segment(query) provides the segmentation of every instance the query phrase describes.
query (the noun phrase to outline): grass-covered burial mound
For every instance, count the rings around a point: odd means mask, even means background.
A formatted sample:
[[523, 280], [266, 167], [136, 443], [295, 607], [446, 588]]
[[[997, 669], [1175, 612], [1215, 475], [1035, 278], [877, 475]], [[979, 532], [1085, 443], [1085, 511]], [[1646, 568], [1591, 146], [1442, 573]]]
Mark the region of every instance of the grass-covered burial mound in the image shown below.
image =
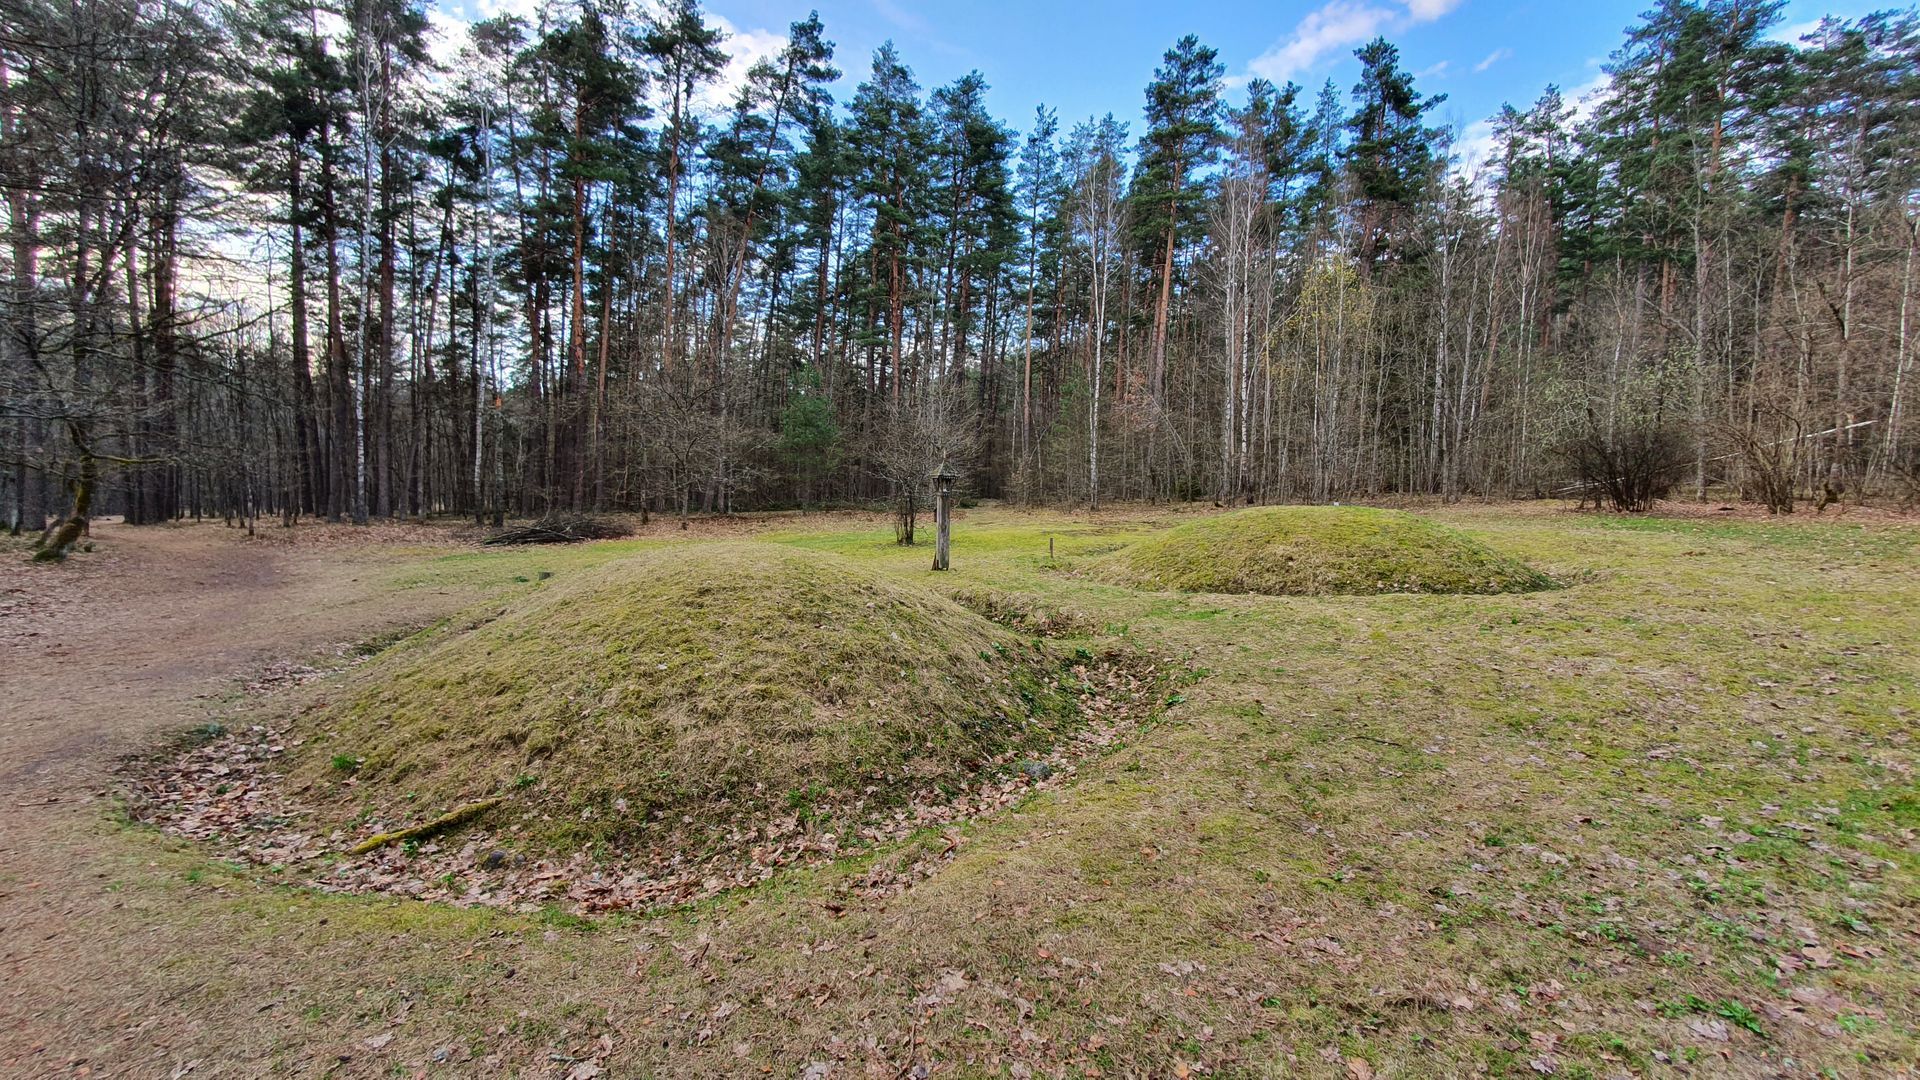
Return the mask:
[[837, 557], [761, 543], [660, 548], [546, 584], [483, 624], [402, 644], [358, 672], [349, 690], [303, 720], [290, 778], [304, 797], [359, 828], [415, 822], [497, 797], [484, 816], [487, 831], [531, 851], [711, 849], [759, 815], [829, 815], [841, 828], [947, 784], [957, 787], [992, 759], [1047, 745], [1075, 722], [1076, 706], [1043, 648], [939, 596], [913, 590]]
[[1415, 515], [1391, 510], [1349, 507], [1295, 506], [1248, 509], [1191, 522], [1116, 552], [1099, 563], [1095, 575], [1112, 583], [1159, 590], [1280, 595], [1368, 595], [1384, 593], [1499, 593], [1537, 590], [1553, 586], [1548, 577], [1458, 532]]

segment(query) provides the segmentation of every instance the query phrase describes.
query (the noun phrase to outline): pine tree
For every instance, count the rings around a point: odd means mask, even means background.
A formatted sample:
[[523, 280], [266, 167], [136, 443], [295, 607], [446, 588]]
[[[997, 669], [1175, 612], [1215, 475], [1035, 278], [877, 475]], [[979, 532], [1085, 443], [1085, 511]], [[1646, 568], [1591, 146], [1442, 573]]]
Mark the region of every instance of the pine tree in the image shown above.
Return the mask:
[[307, 256], [316, 198], [307, 174], [317, 132], [327, 121], [322, 98], [323, 61], [305, 27], [310, 18], [311, 6], [293, 0], [261, 3], [244, 10], [234, 28], [251, 82], [246, 103], [229, 136], [244, 162], [245, 175], [254, 190], [274, 193], [282, 201], [279, 222], [287, 227], [287, 284], [298, 486], [288, 493], [291, 516], [325, 511], [330, 459], [325, 451], [314, 382], [310, 340]]
[[930, 179], [927, 173], [927, 149], [933, 138], [922, 110], [917, 84], [890, 41], [874, 52], [870, 77], [860, 85], [851, 104], [857, 190], [864, 196], [872, 218], [871, 257], [874, 267], [872, 288], [881, 305], [886, 327], [887, 364], [884, 376], [869, 375], [869, 389], [884, 391], [894, 409], [899, 409], [906, 375], [904, 348], [906, 309], [916, 266], [923, 253], [923, 230], [929, 217]]
[[1445, 100], [1445, 94], [1426, 99], [1414, 88], [1412, 75], [1399, 69], [1399, 50], [1383, 38], [1376, 38], [1354, 52], [1363, 69], [1351, 93], [1356, 109], [1346, 123], [1352, 137], [1344, 151], [1344, 163], [1354, 182], [1357, 205], [1357, 255], [1364, 270], [1371, 274], [1380, 258], [1404, 258], [1404, 235], [1410, 225], [1409, 216], [1433, 179], [1436, 161], [1431, 149], [1440, 134], [1421, 125], [1425, 115]]
[[1221, 136], [1219, 126], [1220, 90], [1224, 69], [1216, 51], [1187, 34], [1168, 50], [1146, 91], [1146, 129], [1141, 141], [1139, 162], [1128, 199], [1132, 231], [1154, 258], [1157, 289], [1151, 337], [1148, 390], [1156, 403], [1165, 398], [1167, 364], [1166, 346], [1177, 250], [1186, 237], [1201, 232], [1197, 214], [1206, 192], [1198, 174], [1214, 159]]
[[[787, 45], [775, 60], [754, 65], [736, 99], [732, 121], [724, 135], [716, 139], [709, 155], [715, 174], [719, 206], [711, 216], [725, 236], [727, 255], [722, 271], [716, 349], [731, 348], [749, 257], [755, 243], [779, 234], [796, 153], [788, 130], [806, 131], [820, 123], [833, 105], [827, 86], [841, 75], [832, 63], [833, 48], [816, 13], [791, 25]], [[792, 244], [776, 244], [778, 251], [790, 252]]]
[[[1017, 220], [1010, 167], [1012, 134], [986, 111], [984, 97], [988, 84], [976, 71], [933, 93], [936, 148], [932, 197], [941, 242], [943, 378], [962, 383], [977, 368], [979, 376], [975, 405], [982, 427], [983, 453], [994, 460], [997, 428], [990, 420], [998, 414], [1001, 377], [988, 333], [1005, 266], [1016, 256]], [[973, 344], [977, 328], [982, 336], [976, 353]]]
[[671, 369], [684, 352], [681, 331], [676, 328], [678, 279], [682, 269], [676, 264], [679, 245], [679, 192], [701, 137], [700, 124], [694, 109], [697, 91], [716, 77], [727, 59], [720, 47], [723, 33], [705, 23], [695, 0], [670, 0], [651, 20], [640, 40], [640, 47], [653, 67], [657, 84], [664, 97], [665, 121], [661, 137], [666, 190], [663, 225], [665, 259], [663, 313], [664, 365]]
[[[1033, 352], [1036, 315], [1035, 296], [1042, 273], [1055, 278], [1059, 276], [1060, 219], [1065, 193], [1056, 141], [1058, 134], [1057, 113], [1043, 105], [1036, 108], [1034, 123], [1022, 148], [1019, 176], [1019, 198], [1025, 233], [1025, 284], [1019, 432], [1017, 450], [1023, 485], [1030, 484], [1033, 452]], [[1030, 489], [1023, 486], [1023, 493], [1031, 495]]]

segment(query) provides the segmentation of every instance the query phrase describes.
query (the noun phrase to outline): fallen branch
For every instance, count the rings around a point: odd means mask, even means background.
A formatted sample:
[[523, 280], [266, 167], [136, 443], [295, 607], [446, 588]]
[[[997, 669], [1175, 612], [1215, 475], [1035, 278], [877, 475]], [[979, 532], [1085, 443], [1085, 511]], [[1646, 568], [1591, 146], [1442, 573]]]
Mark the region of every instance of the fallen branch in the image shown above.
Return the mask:
[[544, 517], [527, 524], [507, 527], [496, 531], [482, 539], [481, 543], [488, 546], [573, 543], [588, 540], [615, 539], [631, 535], [631, 530], [620, 522], [581, 515], [557, 514]]
[[1350, 738], [1363, 740], [1404, 750], [1411, 750], [1408, 746], [1401, 743], [1365, 734], [1354, 733], [1347, 736]]
[[350, 848], [349, 855], [361, 855], [389, 844], [427, 837], [461, 826], [490, 810], [503, 801], [503, 797], [494, 797], [462, 806], [439, 817], [412, 827], [375, 835]]

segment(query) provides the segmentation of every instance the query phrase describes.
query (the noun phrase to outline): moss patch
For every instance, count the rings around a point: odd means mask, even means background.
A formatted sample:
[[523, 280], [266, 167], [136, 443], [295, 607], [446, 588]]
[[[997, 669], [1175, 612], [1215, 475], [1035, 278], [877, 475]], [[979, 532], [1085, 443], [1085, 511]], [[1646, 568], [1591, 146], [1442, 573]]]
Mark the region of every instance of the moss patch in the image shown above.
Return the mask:
[[[631, 848], [670, 844], [695, 853], [723, 844], [734, 824], [765, 810], [854, 824], [944, 783], [959, 781], [997, 755], [1049, 743], [1075, 721], [1076, 709], [1042, 648], [953, 603], [832, 556], [766, 544], [734, 543], [651, 550], [557, 579], [477, 625], [399, 646], [361, 670], [345, 697], [303, 719], [291, 777], [329, 813], [359, 825], [425, 820], [453, 806], [498, 795], [505, 799], [488, 820], [535, 851], [599, 844]], [[344, 754], [360, 763], [350, 774], [328, 765]]]
[[1191, 522], [1118, 551], [1096, 564], [1096, 576], [1112, 583], [1163, 590], [1280, 595], [1367, 595], [1383, 593], [1500, 593], [1532, 591], [1552, 587], [1552, 579], [1454, 530], [1409, 513], [1375, 508], [1298, 506], [1249, 509]]

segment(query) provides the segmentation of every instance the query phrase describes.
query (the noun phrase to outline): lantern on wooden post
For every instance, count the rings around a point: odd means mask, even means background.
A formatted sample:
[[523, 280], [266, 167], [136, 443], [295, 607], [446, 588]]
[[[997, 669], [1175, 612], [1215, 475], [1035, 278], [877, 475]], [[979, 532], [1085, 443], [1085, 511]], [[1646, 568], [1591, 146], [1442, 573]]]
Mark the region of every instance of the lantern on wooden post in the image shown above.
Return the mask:
[[932, 477], [936, 493], [936, 549], [932, 570], [945, 572], [949, 567], [950, 529], [953, 487], [956, 476], [949, 464], [943, 461]]

